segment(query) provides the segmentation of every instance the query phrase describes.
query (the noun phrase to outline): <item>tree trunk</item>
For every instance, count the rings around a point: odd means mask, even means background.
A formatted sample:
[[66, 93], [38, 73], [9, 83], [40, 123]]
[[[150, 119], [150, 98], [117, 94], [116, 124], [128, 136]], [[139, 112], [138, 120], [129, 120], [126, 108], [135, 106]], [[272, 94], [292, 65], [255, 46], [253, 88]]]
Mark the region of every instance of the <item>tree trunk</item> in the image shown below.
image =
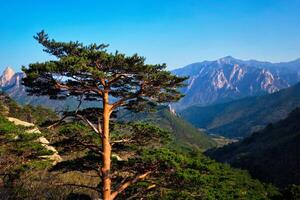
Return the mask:
[[103, 200], [111, 200], [111, 179], [110, 175], [111, 163], [111, 154], [110, 135], [109, 131], [110, 111], [110, 107], [111, 107], [108, 100], [108, 93], [104, 93], [103, 104], [103, 116], [102, 137], [102, 152], [103, 150], [102, 159], [102, 166], [101, 170], [102, 178], [102, 192]]

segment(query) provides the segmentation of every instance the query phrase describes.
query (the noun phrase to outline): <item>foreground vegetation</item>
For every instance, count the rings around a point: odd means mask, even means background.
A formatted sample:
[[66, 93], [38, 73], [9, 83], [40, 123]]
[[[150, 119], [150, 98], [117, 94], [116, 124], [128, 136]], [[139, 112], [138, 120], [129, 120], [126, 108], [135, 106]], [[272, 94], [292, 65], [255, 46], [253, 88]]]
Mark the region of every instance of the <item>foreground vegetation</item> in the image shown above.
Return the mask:
[[[138, 199], [142, 198], [149, 199], [245, 199], [295, 199], [298, 187], [292, 187], [288, 190], [280, 191], [275, 187], [251, 178], [246, 171], [234, 169], [228, 165], [215, 162], [204, 155], [197, 149], [180, 148], [181, 145], [174, 145], [174, 134], [148, 123], [114, 123], [113, 137], [117, 137], [120, 133], [125, 134], [140, 133], [143, 137], [138, 143], [119, 146], [120, 151], [113, 153], [114, 164], [112, 168], [119, 173], [113, 175], [113, 179], [125, 178], [129, 175], [150, 166], [153, 170], [147, 179], [137, 182], [121, 193], [118, 199]], [[54, 165], [46, 159], [41, 158], [40, 155], [46, 155], [50, 152], [45, 151], [36, 141], [36, 136], [29, 134], [24, 134], [24, 127], [15, 125], [6, 119], [10, 112], [6, 108], [6, 112], [1, 114], [0, 126], [1, 140], [1, 183], [0, 195], [4, 199], [74, 199], [79, 198], [84, 199], [97, 198], [101, 178], [97, 172], [99, 155], [85, 147], [82, 142], [82, 137], [78, 137], [78, 132], [84, 134], [84, 141], [94, 140], [93, 131], [87, 126], [81, 123], [67, 122], [62, 123], [51, 130], [40, 127], [41, 132], [58, 150], [64, 161]], [[16, 135], [27, 135], [21, 139], [10, 139], [10, 145], [2, 141], [12, 133]], [[14, 159], [14, 164], [9, 168], [4, 166], [5, 161]], [[26, 114], [22, 112], [15, 112], [22, 119]], [[5, 174], [15, 174], [9, 179], [2, 175]], [[147, 139], [151, 133], [151, 138], [157, 138], [149, 143]], [[21, 145], [19, 149], [10, 147]], [[15, 159], [16, 156], [27, 159]], [[17, 106], [20, 111], [23, 107]], [[42, 125], [48, 124], [42, 121]], [[34, 116], [32, 120], [36, 120]]]

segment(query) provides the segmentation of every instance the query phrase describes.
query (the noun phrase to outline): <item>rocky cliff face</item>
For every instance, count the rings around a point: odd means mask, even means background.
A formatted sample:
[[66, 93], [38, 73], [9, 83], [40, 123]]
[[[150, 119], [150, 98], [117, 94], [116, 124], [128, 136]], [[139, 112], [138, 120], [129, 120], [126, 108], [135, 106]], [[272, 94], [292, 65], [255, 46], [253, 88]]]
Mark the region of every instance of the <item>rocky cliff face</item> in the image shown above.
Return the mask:
[[225, 102], [249, 96], [254, 96], [268, 93], [272, 93], [295, 84], [300, 80], [300, 60], [296, 60], [292, 62], [284, 63], [274, 63], [255, 61], [256, 60], [243, 61], [229, 56], [213, 61], [206, 61], [199, 63], [195, 63], [173, 71], [174, 74], [182, 76], [188, 76], [190, 77], [187, 82], [187, 87], [183, 88], [182, 92], [186, 95], [180, 102], [173, 105], [176, 109], [182, 109], [194, 105], [206, 106], [212, 104]]
[[25, 87], [21, 84], [22, 78], [23, 78], [25, 74], [21, 72], [15, 73], [12, 68], [8, 67], [4, 70], [4, 71], [2, 75], [0, 77], [0, 90], [1, 90], [6, 93], [14, 99], [21, 103], [31, 103], [36, 100], [38, 99], [36, 98], [27, 96], [26, 94]]
[[13, 85], [13, 80], [15, 79], [14, 77], [15, 73], [13, 69], [9, 67], [7, 67], [4, 71], [2, 75], [1, 77], [0, 75], [0, 87], [3, 88], [8, 86]]

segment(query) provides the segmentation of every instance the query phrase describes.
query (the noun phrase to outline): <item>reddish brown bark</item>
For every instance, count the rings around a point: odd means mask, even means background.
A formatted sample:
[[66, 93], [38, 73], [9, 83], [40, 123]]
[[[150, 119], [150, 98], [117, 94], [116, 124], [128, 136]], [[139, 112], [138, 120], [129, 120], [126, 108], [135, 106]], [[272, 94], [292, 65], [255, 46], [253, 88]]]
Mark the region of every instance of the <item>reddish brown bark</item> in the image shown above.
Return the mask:
[[102, 191], [103, 199], [106, 200], [111, 200], [111, 179], [110, 175], [111, 163], [111, 147], [110, 142], [109, 123], [110, 119], [111, 107], [108, 100], [108, 92], [105, 92], [103, 98], [103, 115], [102, 136], [102, 153], [103, 151], [102, 158], [102, 166], [101, 170], [102, 178]]

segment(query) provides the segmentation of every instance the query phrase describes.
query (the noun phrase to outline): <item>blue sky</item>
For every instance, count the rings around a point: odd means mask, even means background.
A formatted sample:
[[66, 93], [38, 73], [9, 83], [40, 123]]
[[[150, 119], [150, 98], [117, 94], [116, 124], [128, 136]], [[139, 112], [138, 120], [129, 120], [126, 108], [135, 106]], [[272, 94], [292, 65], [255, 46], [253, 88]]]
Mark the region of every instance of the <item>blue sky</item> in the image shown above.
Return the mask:
[[169, 69], [177, 68], [198, 61], [215, 59], [229, 55], [243, 59], [254, 59], [271, 61], [275, 62], [292, 60], [300, 57], [300, 28], [299, 24], [300, 14], [300, 0], [177, 0], [116, 0], [112, 1], [92, 0], [71, 1], [67, 0], [37, 1], [30, 0], [22, 1], [12, 0], [8, 1], [0, 0], [0, 68], [1, 72], [6, 66], [11, 66], [18, 71], [22, 65], [26, 65], [33, 62], [51, 59], [42, 50], [41, 46], [32, 38], [34, 34], [43, 29], [54, 39], [63, 41], [76, 40], [87, 44], [93, 42], [110, 44], [109, 50], [113, 51], [117, 50], [129, 54], [138, 53], [146, 57], [148, 63], [167, 63]]

